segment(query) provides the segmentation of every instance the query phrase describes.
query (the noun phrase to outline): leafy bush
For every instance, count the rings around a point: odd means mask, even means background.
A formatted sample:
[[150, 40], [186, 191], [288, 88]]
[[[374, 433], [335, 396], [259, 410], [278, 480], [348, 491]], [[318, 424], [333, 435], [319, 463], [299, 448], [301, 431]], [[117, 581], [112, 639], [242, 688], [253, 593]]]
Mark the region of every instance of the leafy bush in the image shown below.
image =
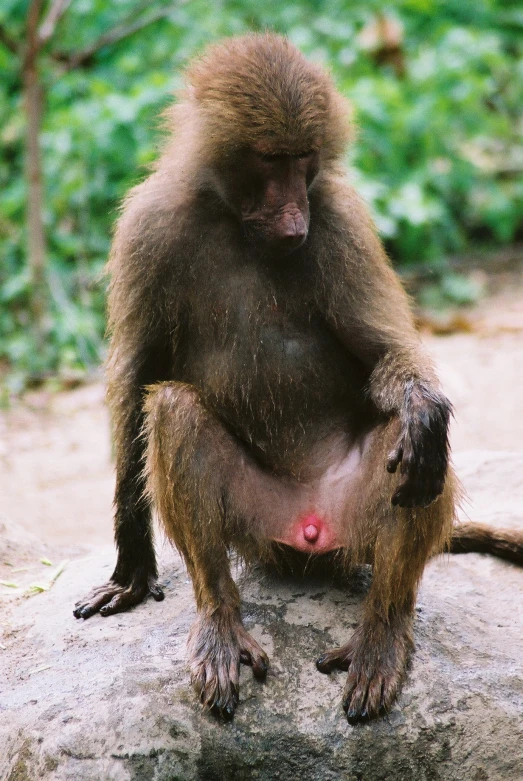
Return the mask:
[[[85, 68], [62, 72], [59, 60], [42, 57], [42, 77], [47, 93], [41, 145], [45, 177], [45, 222], [48, 245], [47, 274], [49, 301], [46, 344], [37, 344], [30, 326], [29, 308], [30, 284], [25, 251], [25, 183], [23, 171], [23, 117], [19, 64], [7, 47], [0, 45], [0, 364], [9, 368], [9, 388], [19, 391], [30, 377], [79, 372], [98, 363], [103, 352], [104, 286], [102, 271], [120, 198], [144, 174], [159, 140], [156, 117], [180, 82], [181, 65], [211, 39], [252, 29], [274, 29], [286, 34], [311, 57], [328, 64], [341, 90], [351, 99], [360, 131], [350, 158], [351, 175], [369, 203], [391, 256], [396, 264], [440, 263], [448, 254], [464, 250], [479, 241], [499, 245], [512, 241], [520, 230], [523, 201], [521, 118], [523, 67], [520, 59], [523, 21], [519, 3], [506, 0], [399, 0], [385, 8], [382, 2], [350, 2], [346, 0], [305, 0], [287, 4], [270, 0], [233, 0], [211, 3], [196, 0], [176, 7], [168, 17], [114, 46], [102, 49]], [[79, 0], [71, 6], [60, 27], [55, 50], [76, 51], [113, 26], [137, 4], [128, 0], [109, 5], [98, 0]], [[368, 40], [378, 12], [384, 12], [399, 31], [399, 65], [382, 63]], [[23, 11], [15, 0], [6, 0], [0, 11], [0, 24], [14, 37], [23, 34]]]

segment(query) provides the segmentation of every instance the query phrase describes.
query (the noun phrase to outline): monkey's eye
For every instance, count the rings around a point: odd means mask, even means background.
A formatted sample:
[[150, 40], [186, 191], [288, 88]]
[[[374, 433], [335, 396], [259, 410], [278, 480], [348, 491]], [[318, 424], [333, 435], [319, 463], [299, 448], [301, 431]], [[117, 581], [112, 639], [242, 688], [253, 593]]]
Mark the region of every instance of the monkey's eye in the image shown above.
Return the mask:
[[264, 162], [275, 162], [285, 157], [285, 155], [278, 153], [258, 153], [258, 158]]
[[269, 164], [274, 164], [280, 162], [295, 160], [300, 160], [307, 161], [313, 157], [315, 153], [314, 150], [306, 150], [306, 151], [294, 153], [284, 152], [267, 153], [261, 152], [256, 152], [256, 156], [262, 163]]
[[297, 159], [305, 159], [310, 158], [314, 153], [313, 149], [307, 151], [299, 152], [294, 154], [286, 153], [257, 153], [260, 160], [271, 163], [283, 160], [292, 158]]

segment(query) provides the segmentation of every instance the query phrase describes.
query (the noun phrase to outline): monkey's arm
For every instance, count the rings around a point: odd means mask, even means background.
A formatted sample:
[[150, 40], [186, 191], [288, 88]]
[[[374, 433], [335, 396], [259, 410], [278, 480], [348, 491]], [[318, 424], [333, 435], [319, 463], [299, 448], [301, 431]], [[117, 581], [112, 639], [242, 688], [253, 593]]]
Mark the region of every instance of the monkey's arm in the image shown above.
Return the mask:
[[[144, 419], [143, 411], [144, 387], [165, 376], [162, 371], [165, 367], [164, 351], [158, 342], [144, 340], [143, 352], [129, 353], [126, 357], [119, 356], [109, 369], [108, 400], [111, 412], [115, 444], [116, 476], [114, 528], [115, 538], [118, 553], [116, 566], [111, 580], [120, 587], [104, 607], [99, 608], [103, 616], [123, 610], [140, 601], [149, 593], [158, 601], [163, 599], [163, 592], [156, 582], [157, 572], [151, 524], [151, 514], [148, 501], [143, 496], [145, 485], [143, 476], [144, 444], [142, 434]], [[105, 595], [106, 599], [112, 593], [110, 588]]]
[[415, 329], [408, 299], [398, 278], [392, 269], [370, 219], [358, 196], [343, 183], [337, 183], [332, 199], [336, 206], [337, 215], [328, 217], [332, 222], [326, 229], [335, 237], [328, 252], [323, 251], [320, 263], [325, 312], [328, 322], [346, 347], [364, 363], [370, 373], [368, 388], [370, 397], [379, 411], [388, 416], [397, 416], [400, 421], [399, 437], [386, 465], [389, 472], [395, 472], [400, 465], [401, 478], [391, 502], [402, 506], [426, 506], [442, 493], [448, 462], [448, 426], [452, 408], [441, 390], [431, 362], [423, 349]]
[[176, 330], [171, 321], [177, 307], [166, 305], [164, 291], [169, 280], [168, 261], [172, 262], [164, 231], [160, 231], [161, 212], [143, 206], [142, 201], [147, 194], [147, 182], [135, 189], [118, 224], [108, 266], [111, 279], [108, 304], [111, 339], [107, 370], [108, 384], [107, 401], [110, 409], [115, 446], [116, 478], [114, 527], [117, 550], [117, 564], [110, 581], [96, 589], [76, 606], [74, 614], [77, 618], [87, 618], [99, 611], [104, 616], [124, 610], [141, 601], [150, 593], [157, 601], [163, 599], [163, 592], [156, 582], [157, 574], [149, 503], [144, 497], [145, 482], [143, 475], [145, 445], [142, 434], [144, 420], [143, 405], [146, 385], [168, 378], [176, 346]]

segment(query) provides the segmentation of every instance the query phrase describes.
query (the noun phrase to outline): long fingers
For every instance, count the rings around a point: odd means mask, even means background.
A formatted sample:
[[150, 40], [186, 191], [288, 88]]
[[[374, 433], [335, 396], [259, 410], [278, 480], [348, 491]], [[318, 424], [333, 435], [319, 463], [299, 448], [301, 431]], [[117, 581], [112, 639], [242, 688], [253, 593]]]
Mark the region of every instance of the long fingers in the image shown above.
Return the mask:
[[98, 612], [105, 617], [126, 610], [142, 601], [150, 593], [156, 601], [164, 600], [164, 592], [153, 577], [149, 577], [146, 581], [134, 582], [125, 587], [111, 580], [107, 583], [92, 590], [89, 595], [75, 604], [73, 615], [77, 618], [87, 619]]
[[348, 671], [351, 660], [351, 654], [348, 647], [339, 647], [326, 652], [319, 657], [316, 662], [316, 666], [319, 671], [327, 675], [335, 669], [344, 671]]
[[90, 595], [83, 600], [76, 603], [73, 615], [78, 618], [86, 619], [92, 616], [108, 603], [122, 590], [121, 587], [109, 584], [107, 584], [92, 591]]
[[265, 680], [269, 666], [269, 659], [267, 655], [261, 647], [242, 627], [239, 634], [240, 654], [240, 662], [252, 668], [253, 675], [256, 679], [261, 681]]
[[395, 473], [399, 464], [403, 457], [403, 450], [402, 439], [400, 439], [394, 449], [389, 453], [387, 463], [387, 471], [390, 473]]

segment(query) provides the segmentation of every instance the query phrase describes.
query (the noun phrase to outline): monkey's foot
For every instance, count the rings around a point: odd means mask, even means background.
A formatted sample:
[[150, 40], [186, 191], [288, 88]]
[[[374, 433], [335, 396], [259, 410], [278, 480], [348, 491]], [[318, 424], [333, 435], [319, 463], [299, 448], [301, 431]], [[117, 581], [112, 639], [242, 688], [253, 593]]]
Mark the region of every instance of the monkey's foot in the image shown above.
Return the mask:
[[144, 579], [137, 579], [132, 581], [127, 585], [121, 585], [112, 580], [101, 586], [94, 588], [86, 597], [75, 604], [73, 615], [77, 618], [87, 619], [98, 612], [104, 617], [126, 610], [142, 601], [150, 594], [157, 601], [162, 601], [164, 597], [163, 590], [157, 583], [154, 577], [150, 576]]
[[236, 612], [231, 616], [230, 611], [221, 610], [210, 617], [200, 616], [190, 630], [188, 645], [191, 682], [203, 706], [225, 720], [231, 720], [239, 700], [239, 673], [240, 663], [251, 666], [254, 676], [259, 680], [265, 680], [269, 663], [269, 659], [263, 650], [245, 630]]
[[343, 695], [342, 705], [350, 724], [369, 720], [388, 712], [396, 698], [405, 672], [412, 645], [410, 629], [410, 622], [404, 621], [401, 628], [385, 624], [381, 621], [367, 627], [363, 625], [357, 628], [349, 642], [343, 646], [326, 652], [315, 662], [320, 672], [329, 673], [334, 669], [349, 671]]

